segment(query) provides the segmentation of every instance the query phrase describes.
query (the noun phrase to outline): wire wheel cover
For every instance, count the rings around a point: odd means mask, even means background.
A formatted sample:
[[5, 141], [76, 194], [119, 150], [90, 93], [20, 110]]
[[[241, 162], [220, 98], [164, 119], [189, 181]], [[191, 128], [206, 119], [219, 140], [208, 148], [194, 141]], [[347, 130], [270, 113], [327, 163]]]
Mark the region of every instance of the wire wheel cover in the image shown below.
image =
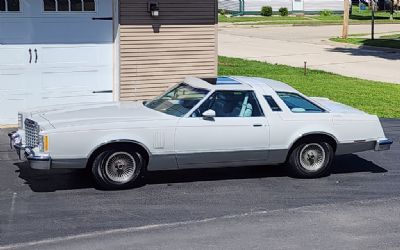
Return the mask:
[[134, 176], [136, 168], [136, 164], [135, 160], [131, 154], [124, 152], [117, 152], [109, 156], [106, 162], [105, 167], [105, 172], [108, 178], [113, 181], [115, 182], [122, 183], [126, 183], [130, 181]]
[[300, 153], [300, 163], [302, 167], [309, 171], [317, 171], [323, 167], [325, 162], [326, 156], [325, 150], [324, 149], [321, 145], [316, 143], [311, 143], [313, 144], [308, 144], [303, 147]]

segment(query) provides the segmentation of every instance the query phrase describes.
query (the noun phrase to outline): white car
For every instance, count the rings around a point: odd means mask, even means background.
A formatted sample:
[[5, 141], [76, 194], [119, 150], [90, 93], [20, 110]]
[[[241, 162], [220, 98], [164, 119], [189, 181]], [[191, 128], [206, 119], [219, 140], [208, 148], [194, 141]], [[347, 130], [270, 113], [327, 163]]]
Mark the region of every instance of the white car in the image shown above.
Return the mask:
[[369, 150], [389, 150], [393, 141], [386, 138], [378, 117], [325, 98], [308, 98], [285, 83], [267, 79], [248, 77], [222, 77], [210, 79], [187, 77], [184, 82], [171, 88], [158, 98], [148, 102], [127, 102], [82, 104], [50, 107], [19, 114], [20, 129], [10, 135], [12, 145], [19, 151], [23, 150], [31, 168], [46, 170], [60, 168], [89, 168], [98, 184], [106, 188], [131, 188], [145, 171], [181, 169], [281, 164], [286, 163], [295, 175], [305, 178], [321, 177], [327, 174], [335, 155], [346, 154]]

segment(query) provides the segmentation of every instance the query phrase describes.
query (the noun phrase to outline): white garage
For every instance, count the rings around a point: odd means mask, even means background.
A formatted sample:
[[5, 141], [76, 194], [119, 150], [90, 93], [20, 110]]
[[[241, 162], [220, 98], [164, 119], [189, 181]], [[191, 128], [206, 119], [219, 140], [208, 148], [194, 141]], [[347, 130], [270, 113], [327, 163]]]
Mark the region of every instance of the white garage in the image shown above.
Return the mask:
[[17, 111], [34, 106], [40, 106], [81, 102], [109, 101], [113, 100], [114, 59], [113, 32], [113, 1], [109, 0], [0, 0], [0, 124], [15, 124]]
[[126, 101], [147, 100], [152, 98], [169, 87], [183, 80], [184, 76], [214, 77], [217, 73], [217, 0], [32, 0], [0, 0], [0, 125], [17, 125], [17, 112], [35, 107], [59, 104], [120, 100]]

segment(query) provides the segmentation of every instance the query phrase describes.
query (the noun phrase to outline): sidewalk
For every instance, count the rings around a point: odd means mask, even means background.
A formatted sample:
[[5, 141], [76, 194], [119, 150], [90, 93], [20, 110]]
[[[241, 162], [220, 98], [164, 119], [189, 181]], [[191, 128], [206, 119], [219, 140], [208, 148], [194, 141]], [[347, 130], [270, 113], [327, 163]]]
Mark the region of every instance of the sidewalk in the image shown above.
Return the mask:
[[[341, 26], [312, 26], [290, 27], [273, 27], [269, 26], [249, 27], [244, 27], [234, 26], [232, 27], [220, 27], [219, 32], [219, 55], [224, 56], [235, 57], [288, 65], [298, 67], [303, 67], [305, 60], [309, 68], [322, 70], [348, 76], [371, 80], [395, 83], [400, 84], [400, 52], [397, 50], [381, 50], [373, 48], [359, 48], [357, 46], [331, 42], [327, 39], [340, 35], [341, 30]], [[391, 33], [396, 32], [400, 33], [400, 25], [377, 25], [376, 32], [381, 33]], [[350, 26], [350, 34], [368, 33], [370, 29], [369, 25]]]

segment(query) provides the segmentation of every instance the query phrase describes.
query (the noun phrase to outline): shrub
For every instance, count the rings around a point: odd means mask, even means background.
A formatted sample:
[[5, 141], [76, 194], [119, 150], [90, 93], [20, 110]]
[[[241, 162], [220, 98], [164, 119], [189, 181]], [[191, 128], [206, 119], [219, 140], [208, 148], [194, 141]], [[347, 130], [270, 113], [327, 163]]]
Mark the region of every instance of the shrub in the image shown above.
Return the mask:
[[289, 12], [288, 14], [288, 9], [285, 7], [281, 7], [279, 10], [280, 15], [283, 16], [288, 16]]
[[320, 12], [320, 16], [330, 16], [334, 13], [330, 10], [323, 10]]
[[221, 15], [225, 16], [226, 14], [226, 10], [224, 9], [219, 9], [218, 11], [220, 15]]
[[261, 15], [264, 16], [272, 16], [272, 7], [270, 6], [263, 6], [261, 9]]

